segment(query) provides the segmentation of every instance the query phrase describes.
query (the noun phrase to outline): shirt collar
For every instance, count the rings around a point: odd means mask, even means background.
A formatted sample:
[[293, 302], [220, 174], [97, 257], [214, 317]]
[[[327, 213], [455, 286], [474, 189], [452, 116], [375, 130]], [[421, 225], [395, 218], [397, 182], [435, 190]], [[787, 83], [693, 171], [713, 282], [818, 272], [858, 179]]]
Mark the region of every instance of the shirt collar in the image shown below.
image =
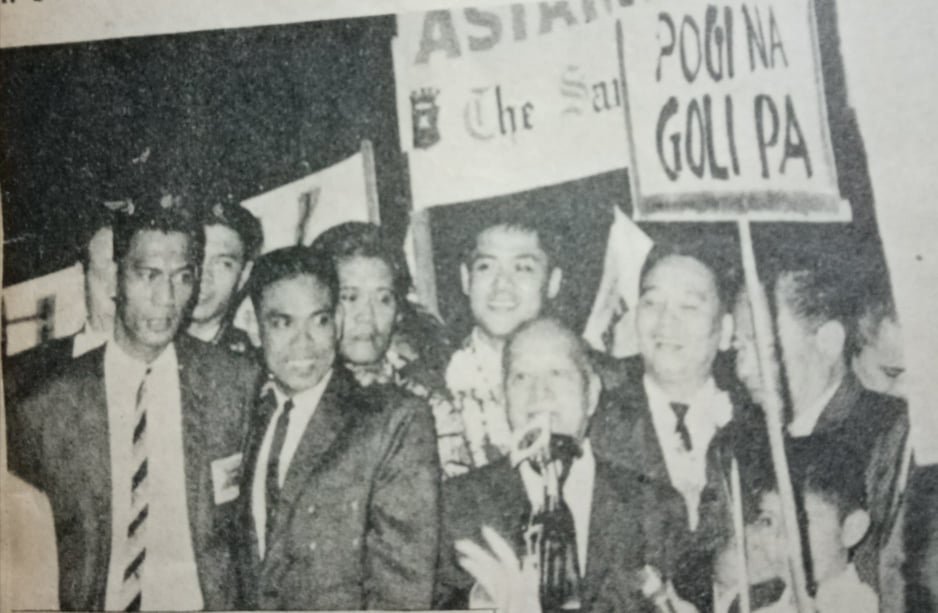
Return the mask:
[[495, 361], [496, 364], [501, 365], [502, 353], [494, 348], [489, 341], [484, 338], [481, 330], [477, 326], [472, 329], [469, 339], [469, 344], [475, 353], [486, 361]]
[[[572, 462], [569, 473], [564, 484], [564, 497], [566, 498], [570, 487], [574, 486], [591, 491], [595, 472], [595, 460], [589, 439], [585, 439], [582, 443], [582, 454]], [[542, 502], [543, 492], [543, 486], [540, 476], [531, 465], [529, 461], [524, 461], [517, 466], [528, 497], [535, 509]]]
[[[689, 413], [696, 413], [695, 407], [700, 406], [707, 407], [706, 417], [718, 428], [724, 427], [732, 418], [732, 407], [727, 393], [717, 387], [714, 378], [710, 377], [694, 394], [687, 403], [689, 407]], [[648, 399], [649, 408], [653, 411], [663, 411], [665, 407], [669, 408], [672, 401], [665, 392], [647, 372], [643, 377], [643, 383]], [[667, 415], [674, 415], [669, 409]]]
[[122, 348], [117, 341], [109, 339], [105, 347], [105, 365], [111, 368], [117, 368], [121, 372], [141, 378], [148, 369], [152, 372], [167, 372], [177, 367], [178, 363], [174, 343], [170, 343], [152, 362], [147, 363], [131, 355]]
[[292, 399], [295, 407], [311, 407], [315, 408], [318, 404], [331, 378], [334, 369], [330, 369], [317, 384], [312, 387], [302, 391], [292, 397], [287, 394], [272, 380], [265, 384], [261, 395], [266, 394], [268, 390], [272, 390], [277, 400], [277, 404], [278, 408], [283, 406], [287, 399]]
[[798, 437], [802, 437], [810, 435], [814, 430], [819, 420], [821, 415], [836, 393], [843, 381], [843, 377], [830, 385], [809, 407], [809, 409], [797, 415], [788, 425], [788, 431], [791, 436]]
[[72, 355], [73, 358], [78, 357], [104, 344], [109, 340], [110, 336], [104, 332], [94, 330], [86, 320], [81, 330], [73, 336]]

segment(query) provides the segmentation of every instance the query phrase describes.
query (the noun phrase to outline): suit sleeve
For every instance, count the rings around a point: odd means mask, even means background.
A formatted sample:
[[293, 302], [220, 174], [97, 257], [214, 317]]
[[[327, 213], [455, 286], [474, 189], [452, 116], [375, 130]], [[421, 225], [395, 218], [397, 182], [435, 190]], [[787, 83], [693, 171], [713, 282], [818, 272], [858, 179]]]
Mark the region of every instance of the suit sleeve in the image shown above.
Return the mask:
[[364, 558], [366, 608], [395, 610], [428, 609], [431, 603], [438, 544], [440, 471], [433, 420], [429, 409], [416, 399], [409, 398], [398, 409], [387, 407], [391, 414], [389, 420], [389, 442], [377, 475], [370, 506]]
[[44, 489], [42, 450], [43, 415], [47, 406], [43, 395], [31, 395], [25, 399], [16, 399], [4, 407], [6, 414], [6, 449], [9, 471], [39, 489]]
[[[456, 540], [463, 537], [459, 528], [466, 513], [472, 513], [473, 503], [461, 495], [460, 487], [466, 481], [458, 478], [446, 482], [442, 488], [441, 509], [440, 548], [433, 598], [433, 610], [468, 609], [468, 594], [472, 581], [468, 574], [459, 567], [455, 547]], [[465, 493], [472, 494], [471, 489]]]
[[896, 410], [896, 417], [891, 425], [883, 428], [883, 434], [875, 444], [866, 475], [869, 511], [874, 522], [878, 547], [883, 546], [888, 534], [892, 529], [898, 505], [900, 481], [904, 452], [909, 433], [908, 414], [903, 404], [901, 408]]

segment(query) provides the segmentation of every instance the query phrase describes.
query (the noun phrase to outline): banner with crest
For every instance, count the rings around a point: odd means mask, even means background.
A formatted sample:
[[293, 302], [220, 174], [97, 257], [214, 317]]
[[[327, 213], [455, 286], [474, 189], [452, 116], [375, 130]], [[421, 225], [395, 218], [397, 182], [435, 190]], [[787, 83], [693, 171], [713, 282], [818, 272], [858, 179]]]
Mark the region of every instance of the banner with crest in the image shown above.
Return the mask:
[[588, 10], [561, 2], [538, 6], [436, 11], [398, 15], [398, 32], [393, 48], [399, 127], [402, 148], [408, 155], [414, 209], [477, 200], [587, 177], [629, 166], [622, 93], [619, 77], [614, 16], [622, 9], [596, 5]]

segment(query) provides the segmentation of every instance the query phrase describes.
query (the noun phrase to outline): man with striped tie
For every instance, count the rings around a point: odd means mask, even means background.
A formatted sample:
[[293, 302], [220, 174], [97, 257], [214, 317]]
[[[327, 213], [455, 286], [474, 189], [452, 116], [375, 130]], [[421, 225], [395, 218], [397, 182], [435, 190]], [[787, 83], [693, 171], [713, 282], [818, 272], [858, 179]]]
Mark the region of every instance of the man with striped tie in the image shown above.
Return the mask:
[[187, 610], [231, 608], [236, 596], [231, 538], [246, 411], [251, 402], [256, 371], [246, 360], [178, 333], [195, 297], [204, 240], [201, 226], [191, 220], [177, 197], [135, 201], [115, 223], [114, 256], [118, 268], [117, 315], [113, 341], [77, 359], [18, 407], [20, 431], [10, 433], [10, 468], [48, 494], [56, 527], [60, 573], [59, 600], [63, 610]]

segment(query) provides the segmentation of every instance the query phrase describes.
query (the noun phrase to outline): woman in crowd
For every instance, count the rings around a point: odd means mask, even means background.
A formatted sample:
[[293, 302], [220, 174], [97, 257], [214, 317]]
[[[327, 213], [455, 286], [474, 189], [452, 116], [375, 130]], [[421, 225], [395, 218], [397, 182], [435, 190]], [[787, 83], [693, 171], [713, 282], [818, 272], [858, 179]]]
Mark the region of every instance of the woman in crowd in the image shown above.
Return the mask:
[[463, 473], [471, 467], [461, 419], [446, 390], [443, 372], [451, 350], [447, 342], [445, 329], [437, 319], [408, 298], [411, 287], [411, 280], [402, 251], [384, 236], [378, 225], [360, 222], [348, 222], [332, 228], [318, 237], [312, 248], [324, 250], [334, 262], [340, 284], [339, 299], [344, 311], [340, 348], [340, 356], [362, 386], [395, 385], [427, 401], [432, 409], [436, 425], [441, 466], [445, 477]]

